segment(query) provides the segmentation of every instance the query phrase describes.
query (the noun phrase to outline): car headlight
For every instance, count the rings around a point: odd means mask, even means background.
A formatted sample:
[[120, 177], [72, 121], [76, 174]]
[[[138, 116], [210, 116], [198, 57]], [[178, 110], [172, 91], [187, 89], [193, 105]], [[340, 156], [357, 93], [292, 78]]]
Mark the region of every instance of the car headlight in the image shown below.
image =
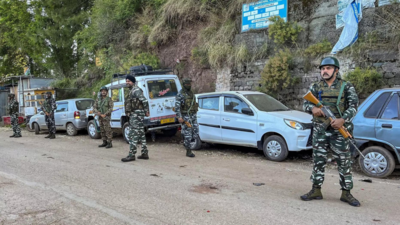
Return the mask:
[[304, 130], [304, 126], [299, 122], [291, 120], [285, 119], [284, 118], [285, 123], [290, 127], [297, 130]]

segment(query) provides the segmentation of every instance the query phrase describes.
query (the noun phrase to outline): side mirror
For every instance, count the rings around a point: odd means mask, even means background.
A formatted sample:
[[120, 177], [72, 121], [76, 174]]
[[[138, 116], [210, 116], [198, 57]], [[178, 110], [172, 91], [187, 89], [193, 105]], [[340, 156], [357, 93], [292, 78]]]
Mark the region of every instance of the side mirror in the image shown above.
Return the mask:
[[253, 116], [254, 115], [253, 111], [249, 108], [242, 108], [242, 113], [244, 114]]

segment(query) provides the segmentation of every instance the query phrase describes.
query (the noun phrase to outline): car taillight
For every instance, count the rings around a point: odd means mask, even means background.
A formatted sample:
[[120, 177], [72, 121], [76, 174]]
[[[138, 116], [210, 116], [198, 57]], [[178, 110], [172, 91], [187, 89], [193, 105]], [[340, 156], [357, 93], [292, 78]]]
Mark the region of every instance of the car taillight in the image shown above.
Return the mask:
[[80, 112], [79, 111], [75, 111], [74, 114], [74, 118], [76, 119], [80, 119]]

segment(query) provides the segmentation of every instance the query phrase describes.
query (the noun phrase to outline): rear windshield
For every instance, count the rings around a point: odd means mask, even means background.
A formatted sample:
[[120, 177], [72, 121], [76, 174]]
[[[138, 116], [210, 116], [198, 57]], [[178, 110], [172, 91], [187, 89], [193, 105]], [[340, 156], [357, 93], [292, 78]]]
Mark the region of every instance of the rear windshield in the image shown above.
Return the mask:
[[172, 97], [176, 96], [178, 92], [175, 80], [171, 79], [160, 80], [148, 81], [148, 85], [149, 95], [151, 99], [161, 98], [168, 97]]
[[93, 100], [87, 99], [89, 100], [77, 100], [76, 102], [76, 106], [78, 110], [83, 110], [90, 109], [94, 103], [94, 100]]

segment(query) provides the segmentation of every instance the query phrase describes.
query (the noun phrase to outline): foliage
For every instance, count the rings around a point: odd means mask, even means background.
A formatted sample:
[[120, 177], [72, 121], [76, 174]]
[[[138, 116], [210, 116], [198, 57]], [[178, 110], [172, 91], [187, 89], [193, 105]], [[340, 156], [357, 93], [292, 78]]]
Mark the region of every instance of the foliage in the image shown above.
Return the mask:
[[314, 57], [318, 56], [324, 53], [330, 52], [332, 49], [332, 44], [327, 40], [325, 39], [321, 42], [310, 46], [306, 49], [305, 49], [304, 53], [309, 56]]
[[269, 18], [269, 20], [272, 24], [270, 24], [268, 29], [269, 35], [273, 38], [275, 43], [281, 44], [292, 43], [296, 43], [298, 35], [304, 29], [300, 26], [296, 24], [298, 23], [292, 22], [285, 22], [281, 17], [277, 16], [273, 16]]
[[259, 90], [272, 96], [277, 96], [277, 94], [284, 89], [290, 87], [298, 82], [298, 80], [292, 76], [290, 72], [290, 68], [292, 64], [292, 54], [289, 49], [285, 49], [279, 51], [276, 55], [270, 58], [264, 68], [261, 74], [261, 83], [262, 85]]
[[383, 84], [383, 79], [382, 74], [381, 74], [374, 69], [366, 68], [368, 69], [361, 69], [358, 67], [353, 71], [351, 71], [344, 75], [344, 79], [352, 83], [354, 86], [358, 94], [361, 95], [366, 96], [371, 93], [378, 89], [382, 88]]

